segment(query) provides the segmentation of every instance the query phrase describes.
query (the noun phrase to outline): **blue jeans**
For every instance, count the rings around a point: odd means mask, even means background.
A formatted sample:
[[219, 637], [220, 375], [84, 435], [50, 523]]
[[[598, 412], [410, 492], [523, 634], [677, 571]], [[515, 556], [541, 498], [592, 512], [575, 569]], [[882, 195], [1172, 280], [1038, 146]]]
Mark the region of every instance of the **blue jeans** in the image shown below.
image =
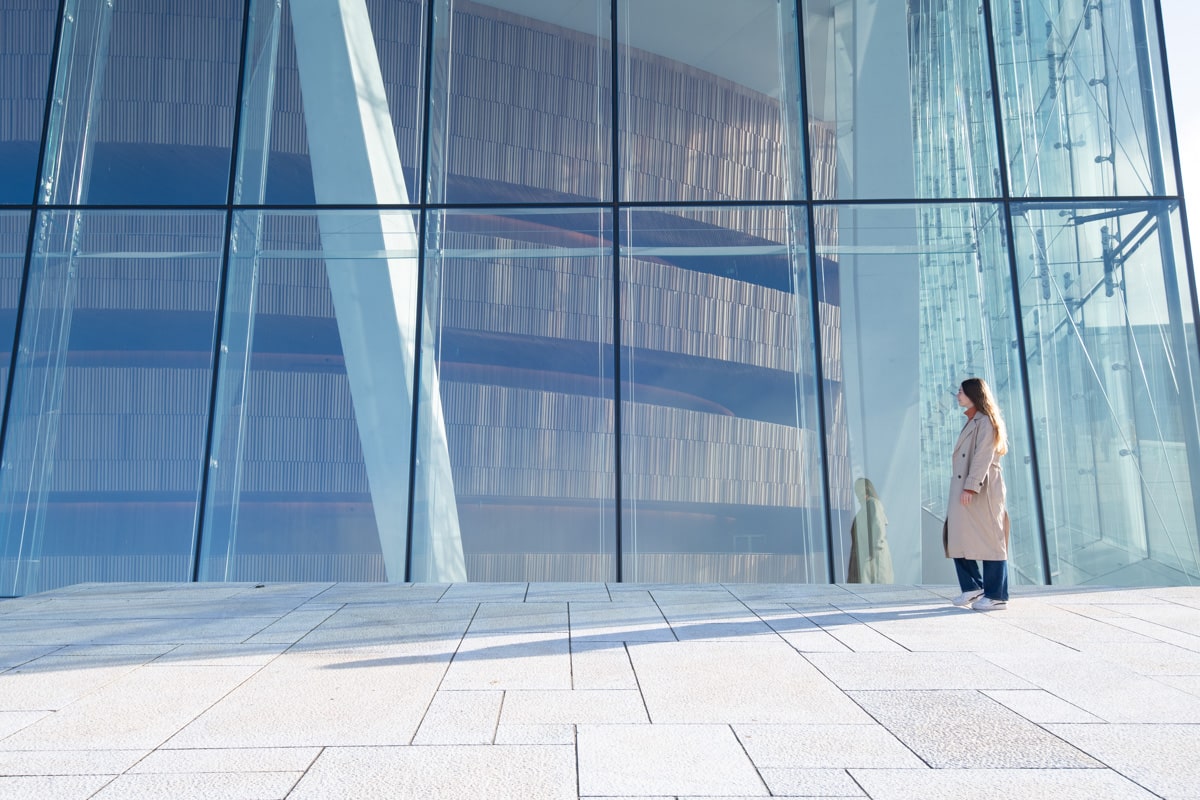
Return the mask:
[[992, 600], [1005, 601], [1009, 600], [1007, 561], [982, 561], [983, 569], [981, 577], [978, 563], [973, 559], [953, 558], [961, 590], [965, 593], [983, 588], [984, 595]]

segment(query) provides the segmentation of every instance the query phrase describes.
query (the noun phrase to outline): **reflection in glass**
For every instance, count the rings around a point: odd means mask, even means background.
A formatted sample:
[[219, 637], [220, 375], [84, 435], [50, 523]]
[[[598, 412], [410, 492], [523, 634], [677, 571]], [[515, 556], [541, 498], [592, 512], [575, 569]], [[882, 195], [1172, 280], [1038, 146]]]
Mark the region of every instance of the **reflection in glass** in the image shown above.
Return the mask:
[[570, 3], [530, 3], [523, 0], [490, 0], [478, 3], [465, 0], [436, 0], [430, 119], [430, 201], [454, 203], [572, 202], [611, 199], [611, 80], [609, 31], [611, 14], [608, 0], [576, 0]]
[[169, 5], [66, 0], [40, 194], [43, 203], [138, 204], [207, 204], [226, 203], [243, 9], [240, 0], [173, 0]]
[[1042, 495], [1054, 583], [1139, 585], [1196, 582], [1200, 577], [1196, 519], [1200, 511], [1200, 444], [1197, 431], [1197, 363], [1195, 322], [1190, 313], [1186, 278], [1180, 280], [1177, 217], [1173, 202], [1015, 207], [1013, 221]]
[[235, 202], [243, 204], [362, 204], [401, 205], [419, 202], [422, 72], [424, 61], [424, 4], [418, 0], [367, 0], [363, 2], [280, 2], [276, 0], [253, 0], [250, 7], [247, 62], [244, 81]]
[[620, 63], [622, 199], [632, 201], [792, 200], [804, 198], [803, 145], [799, 115], [799, 66], [794, 3], [771, 0], [742, 0], [734, 4], [717, 0], [621, 0], [618, 10], [622, 46]]
[[615, 580], [611, 221], [608, 213], [597, 211], [445, 212], [431, 216], [426, 258], [416, 488], [414, 497], [412, 580], [450, 580], [448, 549], [459, 548], [468, 580]]
[[203, 580], [404, 580], [411, 440], [417, 273], [415, 215], [411, 212], [246, 212], [235, 214], [226, 301], [199, 576]]
[[7, 388], [20, 291], [20, 286], [28, 234], [29, 216], [27, 212], [0, 212], [0, 388], [0, 405], [3, 401]]
[[[1014, 349], [1015, 327], [1001, 207], [991, 204], [840, 207], [835, 230], [819, 231], [818, 256], [825, 367], [830, 498], [833, 520], [835, 564], [847, 567], [854, 539], [847, 533], [856, 523], [855, 483], [869, 479], [889, 519], [887, 532], [896, 583], [955, 583], [953, 565], [944, 555], [942, 540], [953, 447], [964, 420], [951, 392], [966, 376], [981, 375], [991, 384], [1008, 420], [1020, 421], [1024, 416], [1019, 361]], [[1014, 582], [1041, 582], [1041, 556], [1025, 437], [1018, 423], [1010, 422], [1011, 449], [1004, 463], [1013, 528], [1010, 562]]]
[[1001, 196], [985, 24], [977, 0], [911, 0], [906, 3], [869, 0], [804, 0], [805, 51], [814, 199], [997, 197]]
[[0, 482], [0, 594], [26, 594], [86, 580], [189, 580], [204, 448], [224, 220], [222, 212], [163, 213], [97, 212], [44, 212], [39, 219], [26, 296]]
[[816, 383], [813, 353], [805, 219], [795, 208], [694, 208], [686, 210], [633, 209], [624, 215], [621, 278], [623, 579], [631, 581], [760, 581], [819, 582], [827, 579]]
[[0, 33], [4, 38], [4, 45], [0, 47], [0, 171], [0, 203], [30, 203], [34, 195], [39, 146], [46, 106], [46, 99], [57, 7], [56, 3], [0, 4]]
[[997, 68], [1012, 195], [1017, 197], [1166, 195], [1174, 192], [1171, 150], [1153, 0], [1105, 0], [1101, 2], [1031, 2], [993, 3]]

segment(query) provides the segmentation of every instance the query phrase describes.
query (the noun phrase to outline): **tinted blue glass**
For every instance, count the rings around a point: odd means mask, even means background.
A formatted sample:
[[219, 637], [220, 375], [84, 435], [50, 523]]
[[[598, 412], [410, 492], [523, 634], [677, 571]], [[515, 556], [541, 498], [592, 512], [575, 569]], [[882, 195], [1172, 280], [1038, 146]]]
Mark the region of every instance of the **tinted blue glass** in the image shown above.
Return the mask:
[[622, 513], [625, 581], [671, 581], [820, 582], [828, 579], [812, 322], [804, 211], [786, 207], [755, 208], [639, 209], [624, 215], [621, 278]]
[[1200, 545], [1196, 536], [1200, 509], [1200, 441], [1196, 328], [1189, 296], [1196, 289], [1185, 268], [1174, 202], [1097, 204], [1088, 206], [1031, 203], [1014, 206], [1013, 230], [1021, 272], [1020, 295], [1052, 578], [1067, 584], [1142, 585], [1161, 583], [1195, 584], [1200, 578]]
[[[957, 386], [967, 377], [981, 377], [991, 386], [1008, 426], [1009, 452], [1002, 460], [1011, 525], [1010, 581], [1042, 582], [1042, 552], [1034, 502], [1020, 361], [1015, 347], [1016, 327], [1003, 209], [999, 204], [950, 204], [842, 206], [820, 208], [817, 238], [823, 340], [830, 498], [837, 568], [851, 582], [955, 584], [954, 564], [945, 557], [941, 534], [948, 508], [952, 455], [964, 419], [955, 399]], [[887, 570], [863, 571], [862, 539], [864, 492], [869, 484], [887, 544]]]
[[254, 0], [250, 6], [247, 64], [244, 81], [235, 202], [246, 204], [405, 204], [419, 201], [425, 4], [417, 0], [369, 0], [364, 3], [280, 3], [275, 0]]
[[428, 327], [423, 332], [412, 565], [413, 580], [614, 580], [615, 544], [611, 216], [604, 211], [527, 210], [435, 214], [427, 250], [423, 302]]
[[813, 195], [815, 199], [1000, 197], [999, 163], [985, 20], [978, 0], [910, 0], [906, 2], [877, 2], [873, 0], [803, 0]]
[[1166, 195], [1175, 193], [1171, 145], [1154, 2], [1150, 0], [1122, 0], [1110, 2], [993, 3], [993, 21], [1000, 94], [1012, 196], [1023, 197], [1110, 196]]
[[618, 6], [620, 30], [620, 143], [622, 199], [646, 202], [803, 199], [804, 195], [802, 122], [799, 114], [800, 76], [795, 3], [772, 0], [624, 0]]
[[610, 9], [608, 0], [579, 0], [569, 3], [529, 3], [522, 0], [492, 0], [486, 4], [438, 0], [431, 77], [429, 199], [434, 202], [471, 203], [575, 202], [610, 198], [612, 161]]
[[174, 0], [168, 6], [152, 0], [113, 3], [68, 0], [62, 29], [40, 195], [46, 203], [137, 204], [215, 204], [227, 200], [244, 3], [237, 0]]
[[0, 4], [0, 203], [29, 203], [33, 200], [40, 138], [44, 119], [57, 4], [50, 2], [9, 3]]
[[247, 212], [236, 214], [228, 282], [200, 570], [201, 580], [404, 580], [407, 519], [417, 269], [415, 215], [410, 212]]
[[16, 364], [0, 485], [0, 547], [4, 593], [27, 593], [86, 580], [189, 580], [211, 384], [211, 366], [224, 215], [219, 213], [44, 212], [39, 218]]
[[19, 298], [22, 271], [28, 234], [29, 215], [24, 212], [0, 212], [0, 387], [0, 402], [3, 401], [7, 386]]

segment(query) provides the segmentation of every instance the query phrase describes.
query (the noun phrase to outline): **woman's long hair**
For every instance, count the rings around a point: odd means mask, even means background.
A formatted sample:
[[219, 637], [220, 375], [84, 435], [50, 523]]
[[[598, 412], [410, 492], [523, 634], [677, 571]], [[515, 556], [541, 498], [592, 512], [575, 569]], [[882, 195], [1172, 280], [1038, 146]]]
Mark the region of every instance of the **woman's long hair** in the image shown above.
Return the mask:
[[994, 442], [997, 454], [1004, 455], [1008, 449], [1008, 443], [1005, 424], [998, 405], [987, 383], [982, 378], [968, 378], [961, 383], [962, 390], [971, 401], [979, 412], [985, 414], [992, 423], [994, 430]]

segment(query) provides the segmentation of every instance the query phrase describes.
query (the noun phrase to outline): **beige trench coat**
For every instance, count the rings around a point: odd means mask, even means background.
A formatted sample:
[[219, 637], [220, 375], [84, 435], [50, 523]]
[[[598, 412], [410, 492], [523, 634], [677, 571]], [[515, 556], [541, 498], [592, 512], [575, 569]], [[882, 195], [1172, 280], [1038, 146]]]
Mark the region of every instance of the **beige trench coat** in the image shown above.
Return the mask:
[[[983, 413], [977, 413], [963, 427], [954, 449], [947, 514], [943, 533], [945, 553], [948, 558], [997, 561], [1006, 560], [1010, 526], [1006, 503], [1006, 490], [994, 441], [994, 428], [990, 419]], [[960, 501], [961, 493], [967, 489], [976, 491], [977, 495], [969, 506], [963, 506]]]

